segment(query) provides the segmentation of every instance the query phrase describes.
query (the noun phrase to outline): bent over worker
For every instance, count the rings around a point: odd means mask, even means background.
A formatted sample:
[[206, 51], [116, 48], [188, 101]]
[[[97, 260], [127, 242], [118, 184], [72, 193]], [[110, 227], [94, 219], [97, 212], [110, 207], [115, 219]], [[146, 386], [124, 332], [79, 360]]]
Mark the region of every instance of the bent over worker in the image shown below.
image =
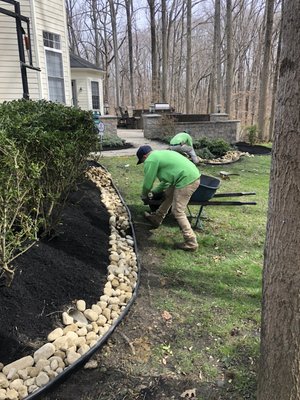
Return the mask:
[[[138, 164], [144, 163], [144, 178], [142, 190], [142, 196], [146, 197], [150, 192], [157, 193], [164, 191], [165, 197], [158, 210], [154, 213], [145, 212], [144, 217], [151, 223], [154, 228], [158, 228], [169, 211], [170, 207], [172, 207], [171, 211], [178, 223], [183, 235], [184, 242], [176, 245], [177, 248], [188, 251], [195, 251], [198, 247], [196, 236], [192, 228], [185, 212], [186, 208], [191, 197], [200, 184], [200, 173], [197, 167], [189, 160], [176, 152], [171, 152], [168, 150], [154, 150], [149, 146], [142, 146], [137, 150]], [[153, 188], [156, 177], [160, 181], [159, 185]]]
[[177, 134], [171, 139], [169, 149], [175, 151], [176, 151], [184, 155], [188, 155], [193, 162], [195, 164], [199, 164], [199, 159], [195, 152], [194, 148], [193, 147], [193, 142], [192, 138], [188, 133], [184, 131]]

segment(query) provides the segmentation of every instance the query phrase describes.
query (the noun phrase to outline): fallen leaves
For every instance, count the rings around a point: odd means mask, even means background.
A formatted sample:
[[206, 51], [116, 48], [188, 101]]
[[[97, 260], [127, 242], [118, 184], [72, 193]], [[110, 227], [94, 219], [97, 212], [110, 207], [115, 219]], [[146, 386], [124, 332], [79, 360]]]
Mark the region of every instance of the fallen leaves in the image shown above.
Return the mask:
[[165, 321], [170, 322], [171, 322], [172, 318], [172, 316], [169, 312], [165, 310], [165, 311], [162, 312], [162, 317]]

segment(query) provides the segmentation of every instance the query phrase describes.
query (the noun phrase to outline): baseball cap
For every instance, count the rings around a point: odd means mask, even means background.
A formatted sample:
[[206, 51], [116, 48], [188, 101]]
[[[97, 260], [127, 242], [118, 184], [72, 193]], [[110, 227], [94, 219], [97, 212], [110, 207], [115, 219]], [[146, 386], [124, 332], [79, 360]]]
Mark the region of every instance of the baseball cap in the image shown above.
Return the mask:
[[147, 145], [142, 145], [144, 146], [140, 146], [136, 154], [138, 159], [137, 165], [143, 162], [143, 156], [147, 154], [152, 151], [152, 150], [151, 146]]

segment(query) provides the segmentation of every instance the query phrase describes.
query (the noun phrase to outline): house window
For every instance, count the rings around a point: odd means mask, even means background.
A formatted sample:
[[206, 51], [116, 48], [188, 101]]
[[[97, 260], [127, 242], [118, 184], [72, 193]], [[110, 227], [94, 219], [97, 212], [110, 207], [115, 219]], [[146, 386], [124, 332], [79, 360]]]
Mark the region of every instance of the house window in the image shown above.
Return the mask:
[[43, 37], [45, 49], [46, 60], [48, 80], [49, 94], [49, 100], [62, 103], [65, 103], [65, 89], [63, 73], [63, 67], [62, 54], [60, 50], [61, 46], [60, 40], [60, 36], [49, 32], [43, 32]]
[[59, 50], [61, 49], [60, 38], [60, 36], [56, 34], [44, 31], [43, 34], [43, 38], [44, 46], [47, 47]]
[[100, 101], [99, 86], [99, 82], [95, 81], [93, 81], [91, 82], [92, 100], [92, 108], [95, 109], [99, 110], [100, 108]]

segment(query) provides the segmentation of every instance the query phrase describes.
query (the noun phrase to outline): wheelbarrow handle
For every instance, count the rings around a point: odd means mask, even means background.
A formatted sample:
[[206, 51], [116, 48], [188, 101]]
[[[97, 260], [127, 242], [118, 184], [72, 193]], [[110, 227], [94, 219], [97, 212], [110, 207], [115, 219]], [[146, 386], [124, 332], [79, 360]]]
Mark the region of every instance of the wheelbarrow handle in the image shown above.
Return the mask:
[[236, 197], [250, 195], [256, 195], [256, 193], [254, 192], [235, 192], [231, 193], [217, 193], [213, 196], [214, 198], [221, 197]]

